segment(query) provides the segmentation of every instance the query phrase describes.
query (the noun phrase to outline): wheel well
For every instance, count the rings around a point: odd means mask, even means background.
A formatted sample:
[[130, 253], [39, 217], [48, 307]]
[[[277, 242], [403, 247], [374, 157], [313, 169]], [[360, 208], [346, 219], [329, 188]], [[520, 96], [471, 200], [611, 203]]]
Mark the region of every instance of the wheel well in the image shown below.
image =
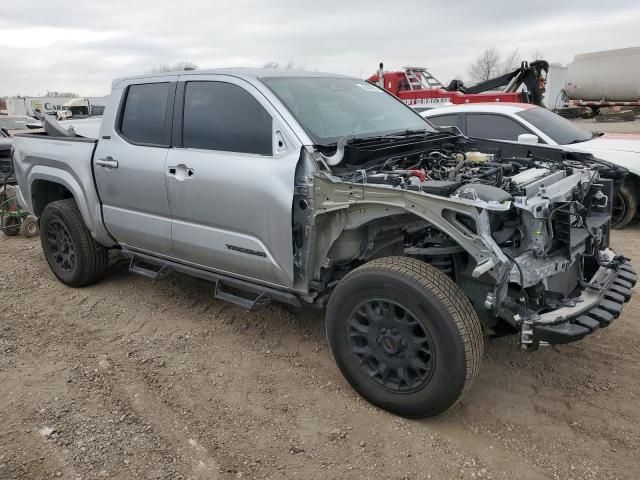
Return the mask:
[[74, 198], [72, 194], [64, 185], [54, 182], [46, 180], [35, 180], [32, 185], [31, 189], [32, 197], [33, 214], [38, 217], [41, 215], [46, 205], [54, 201], [70, 198]]
[[623, 183], [635, 188], [639, 187], [640, 185], [640, 177], [637, 175], [633, 173], [628, 173], [625, 178], [623, 182]]
[[[344, 269], [347, 265], [351, 269], [377, 258], [391, 256], [417, 256], [428, 263], [440, 265], [447, 275], [453, 274], [453, 253], [466, 257], [466, 254], [455, 239], [450, 237], [425, 220], [411, 213], [403, 213], [365, 223], [356, 229], [342, 231], [333, 243], [327, 254], [332, 266]], [[432, 251], [441, 247], [445, 247], [455, 250], [445, 255]], [[418, 247], [412, 252], [406, 247]]]

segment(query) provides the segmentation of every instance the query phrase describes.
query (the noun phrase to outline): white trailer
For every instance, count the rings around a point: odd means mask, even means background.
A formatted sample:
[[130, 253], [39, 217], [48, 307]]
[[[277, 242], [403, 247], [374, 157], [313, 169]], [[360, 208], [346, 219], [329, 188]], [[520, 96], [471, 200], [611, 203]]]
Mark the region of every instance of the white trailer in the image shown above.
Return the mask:
[[575, 106], [589, 107], [595, 110], [601, 107], [620, 106], [640, 107], [640, 47], [634, 47], [574, 55], [574, 60], [568, 67], [565, 90], [568, 97]]

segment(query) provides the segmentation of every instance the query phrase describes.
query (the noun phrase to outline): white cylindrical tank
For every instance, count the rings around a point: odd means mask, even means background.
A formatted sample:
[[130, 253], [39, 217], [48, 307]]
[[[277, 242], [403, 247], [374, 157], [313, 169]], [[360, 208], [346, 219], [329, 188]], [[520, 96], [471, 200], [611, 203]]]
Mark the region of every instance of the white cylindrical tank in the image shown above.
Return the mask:
[[576, 100], [620, 102], [632, 102], [640, 100], [640, 47], [627, 48], [574, 55], [574, 60], [568, 67], [565, 91], [570, 99]]
[[563, 106], [564, 98], [562, 93], [565, 88], [568, 67], [555, 64], [550, 64], [547, 76], [546, 90], [544, 95], [543, 102], [547, 108], [552, 110]]

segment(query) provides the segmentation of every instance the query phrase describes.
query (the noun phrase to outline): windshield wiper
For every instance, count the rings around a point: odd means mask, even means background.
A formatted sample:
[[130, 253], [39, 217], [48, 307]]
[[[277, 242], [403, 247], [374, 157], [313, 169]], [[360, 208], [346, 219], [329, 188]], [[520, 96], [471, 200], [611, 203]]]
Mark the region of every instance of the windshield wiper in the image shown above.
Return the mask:
[[406, 137], [414, 135], [422, 135], [438, 133], [425, 129], [409, 129], [405, 130], [381, 135], [366, 135], [358, 136], [350, 134], [334, 142], [323, 144], [317, 144], [324, 147], [332, 147], [337, 145], [341, 139], [346, 140], [346, 143], [355, 143], [364, 142], [372, 140], [381, 140], [386, 139], [391, 140], [395, 137]]
[[397, 132], [395, 132], [384, 135], [384, 137], [401, 136], [406, 136], [418, 134], [436, 133], [426, 129], [409, 129]]

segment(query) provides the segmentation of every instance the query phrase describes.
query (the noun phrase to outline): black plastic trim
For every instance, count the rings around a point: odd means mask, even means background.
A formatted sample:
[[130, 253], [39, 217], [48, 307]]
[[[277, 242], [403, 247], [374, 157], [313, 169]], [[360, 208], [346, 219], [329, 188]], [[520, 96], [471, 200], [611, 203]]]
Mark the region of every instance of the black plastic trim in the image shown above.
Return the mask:
[[599, 328], [604, 328], [610, 325], [621, 313], [625, 302], [629, 300], [635, 282], [636, 274], [630, 263], [626, 262], [618, 267], [617, 276], [609, 284], [608, 288], [600, 293], [599, 300], [593, 308], [567, 317], [565, 321], [559, 323], [543, 324], [536, 324], [532, 326], [534, 340], [554, 344], [563, 344], [573, 342], [581, 339]]
[[49, 136], [45, 134], [29, 133], [20, 133], [22, 134], [17, 134], [13, 137], [22, 137], [44, 139], [49, 140], [66, 141], [82, 143], [97, 143], [97, 139], [82, 137], [53, 136]]

